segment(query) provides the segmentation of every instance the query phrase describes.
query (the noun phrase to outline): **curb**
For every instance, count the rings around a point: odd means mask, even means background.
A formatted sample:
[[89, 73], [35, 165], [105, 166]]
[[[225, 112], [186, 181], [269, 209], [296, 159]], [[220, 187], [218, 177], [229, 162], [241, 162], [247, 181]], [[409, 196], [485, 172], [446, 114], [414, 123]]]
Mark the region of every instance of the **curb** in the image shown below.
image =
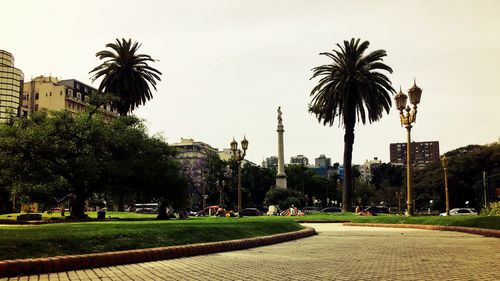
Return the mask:
[[221, 252], [239, 250], [279, 243], [306, 237], [312, 236], [317, 234], [314, 228], [306, 227], [306, 229], [297, 231], [253, 238], [194, 244], [123, 251], [76, 255], [50, 257], [46, 258], [26, 259], [6, 260], [0, 261], [0, 278], [46, 273], [110, 266], [170, 259]]
[[330, 220], [318, 220], [314, 221], [310, 220], [296, 220], [296, 222], [302, 224], [306, 223], [310, 224], [321, 223], [348, 223], [351, 221], [345, 220], [334, 221]]
[[449, 231], [462, 232], [472, 234], [487, 236], [493, 237], [500, 238], [500, 230], [480, 228], [471, 227], [451, 226], [429, 225], [407, 224], [392, 224], [370, 223], [345, 223], [342, 225], [351, 226], [357, 226], [378, 227], [401, 228], [409, 228], [431, 230]]

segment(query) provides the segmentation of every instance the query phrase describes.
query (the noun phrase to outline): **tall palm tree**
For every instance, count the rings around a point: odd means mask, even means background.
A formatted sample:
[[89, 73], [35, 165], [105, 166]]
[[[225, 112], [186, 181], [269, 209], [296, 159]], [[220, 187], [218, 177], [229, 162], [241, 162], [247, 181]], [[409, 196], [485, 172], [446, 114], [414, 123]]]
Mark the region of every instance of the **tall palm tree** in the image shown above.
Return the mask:
[[90, 72], [95, 74], [90, 78], [94, 81], [102, 77], [103, 78], [99, 87], [99, 91], [111, 93], [119, 98], [112, 102], [112, 107], [118, 110], [120, 115], [125, 115], [152, 98], [150, 85], [156, 90], [157, 81], [161, 80], [160, 76], [161, 72], [149, 66], [147, 62], [155, 62], [149, 55], [139, 54], [137, 52], [141, 45], [136, 41], [132, 43], [131, 39], [127, 40], [123, 39], [116, 39], [116, 43], [110, 43], [105, 46], [111, 50], [104, 50], [96, 53], [96, 57], [105, 61]]
[[324, 125], [328, 124], [332, 126], [336, 118], [345, 130], [344, 141], [344, 188], [342, 198], [343, 203], [342, 207], [344, 211], [352, 211], [352, 185], [353, 187], [351, 168], [354, 137], [354, 129], [356, 122], [361, 121], [364, 125], [367, 120], [371, 123], [380, 119], [384, 110], [388, 113], [391, 106], [391, 100], [390, 93], [394, 92], [389, 79], [378, 70], [382, 70], [392, 73], [392, 69], [382, 62], [386, 54], [386, 50], [377, 50], [364, 55], [369, 45], [368, 40], [360, 43], [360, 39], [353, 39], [344, 42], [343, 47], [339, 44], [335, 45], [341, 50], [335, 50], [331, 53], [325, 52], [320, 54], [328, 57], [332, 60], [331, 64], [314, 67], [312, 79], [320, 77], [318, 84], [313, 88], [310, 94], [313, 98], [309, 106], [309, 112], [315, 114], [318, 121]]

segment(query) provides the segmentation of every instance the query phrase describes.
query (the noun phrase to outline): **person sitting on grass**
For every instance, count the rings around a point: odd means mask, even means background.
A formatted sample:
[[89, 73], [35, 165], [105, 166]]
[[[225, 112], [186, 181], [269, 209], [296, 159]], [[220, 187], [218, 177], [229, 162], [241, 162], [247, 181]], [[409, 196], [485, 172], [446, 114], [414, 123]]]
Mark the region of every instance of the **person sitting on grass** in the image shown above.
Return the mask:
[[215, 215], [215, 216], [220, 217], [224, 217], [226, 214], [226, 210], [221, 207], [219, 207]]
[[358, 215], [363, 215], [364, 211], [362, 206], [360, 205], [358, 205], [355, 210], [355, 214]]

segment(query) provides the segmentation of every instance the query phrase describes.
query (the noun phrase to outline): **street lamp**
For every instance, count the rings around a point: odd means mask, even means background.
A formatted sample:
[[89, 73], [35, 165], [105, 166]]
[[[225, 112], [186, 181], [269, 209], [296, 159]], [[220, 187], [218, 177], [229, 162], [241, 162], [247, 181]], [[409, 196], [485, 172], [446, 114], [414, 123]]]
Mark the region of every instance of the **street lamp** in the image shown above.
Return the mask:
[[400, 117], [401, 125], [407, 129], [407, 156], [406, 154], [407, 162], [407, 209], [406, 216], [413, 216], [414, 214], [413, 208], [412, 206], [413, 202], [412, 197], [412, 175], [411, 152], [411, 131], [412, 125], [410, 125], [416, 121], [417, 110], [417, 106], [420, 102], [422, 91], [416, 84], [415, 80], [413, 87], [408, 91], [410, 102], [413, 106], [412, 110], [407, 103], [408, 96], [401, 92], [401, 87], [399, 93], [395, 97], [396, 106], [400, 113]]
[[246, 151], [248, 147], [248, 139], [247, 141], [245, 136], [244, 138], [241, 142], [242, 150], [243, 148], [243, 154], [242, 151], [238, 149], [238, 144], [235, 140], [234, 137], [232, 142], [230, 143], [232, 152], [233, 152], [233, 158], [237, 163], [237, 175], [238, 197], [238, 216], [241, 216], [240, 212], [242, 208], [241, 191], [241, 163], [244, 158], [246, 155]]
[[449, 159], [444, 155], [441, 160], [444, 172], [445, 191], [446, 209], [446, 213], [448, 217], [450, 215], [449, 210], [450, 212], [449, 203], [448, 182], [448, 172], [447, 174], [448, 169]]
[[397, 191], [396, 194], [396, 196], [398, 200], [398, 214], [400, 215], [402, 214], [401, 203], [402, 193], [401, 191]]

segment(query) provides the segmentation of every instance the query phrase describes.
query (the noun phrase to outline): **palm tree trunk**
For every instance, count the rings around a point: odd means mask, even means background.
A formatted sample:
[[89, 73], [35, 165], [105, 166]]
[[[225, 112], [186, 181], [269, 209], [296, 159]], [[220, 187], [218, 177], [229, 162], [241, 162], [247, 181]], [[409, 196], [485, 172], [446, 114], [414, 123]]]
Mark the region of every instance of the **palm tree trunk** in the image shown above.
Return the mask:
[[345, 212], [352, 212], [352, 186], [353, 188], [352, 179], [352, 171], [351, 167], [352, 161], [352, 155], [354, 139], [354, 130], [355, 122], [353, 121], [346, 125], [344, 140], [344, 179], [343, 183], [344, 185], [342, 196], [342, 210]]

